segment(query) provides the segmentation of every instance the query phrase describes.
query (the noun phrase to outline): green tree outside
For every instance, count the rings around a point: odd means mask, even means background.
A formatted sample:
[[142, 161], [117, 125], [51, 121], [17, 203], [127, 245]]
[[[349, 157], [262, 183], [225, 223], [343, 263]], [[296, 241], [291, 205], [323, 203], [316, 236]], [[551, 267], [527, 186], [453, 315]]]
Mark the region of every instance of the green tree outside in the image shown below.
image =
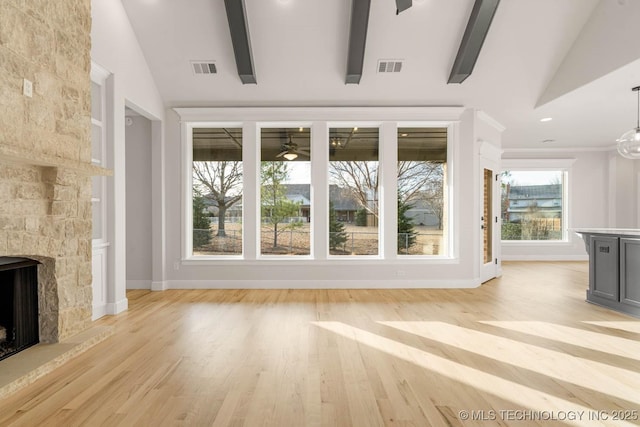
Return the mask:
[[343, 223], [337, 220], [336, 213], [333, 202], [330, 202], [329, 211], [329, 243], [330, 249], [335, 250], [342, 245], [347, 241], [348, 237], [347, 233], [344, 231], [345, 227]]
[[205, 213], [205, 206], [204, 199], [202, 196], [194, 194], [192, 207], [193, 213], [193, 247], [196, 248], [208, 245], [211, 241], [212, 235], [209, 218]]
[[288, 226], [280, 227], [280, 225], [290, 218], [296, 216], [299, 211], [299, 204], [291, 201], [286, 197], [286, 188], [284, 184], [288, 177], [289, 171], [286, 163], [279, 161], [261, 163], [261, 210], [262, 218], [268, 221], [273, 227], [273, 248], [278, 247], [278, 234], [285, 229], [300, 226], [300, 223], [288, 223]]
[[367, 226], [367, 211], [363, 208], [359, 209], [356, 213], [355, 221], [357, 226]]
[[404, 252], [406, 254], [411, 246], [415, 245], [417, 238], [417, 233], [414, 228], [413, 220], [406, 215], [406, 213], [412, 206], [398, 197], [398, 209], [397, 232], [397, 240], [398, 253]]

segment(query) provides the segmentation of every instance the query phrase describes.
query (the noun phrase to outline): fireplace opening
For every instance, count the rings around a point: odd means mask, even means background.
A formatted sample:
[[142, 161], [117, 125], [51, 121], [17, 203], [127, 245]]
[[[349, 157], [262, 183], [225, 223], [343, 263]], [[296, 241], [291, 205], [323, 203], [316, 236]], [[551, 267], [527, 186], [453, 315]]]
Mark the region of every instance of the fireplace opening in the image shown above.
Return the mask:
[[38, 261], [25, 258], [0, 257], [0, 360], [10, 356], [39, 342], [38, 293], [38, 274], [37, 269]]

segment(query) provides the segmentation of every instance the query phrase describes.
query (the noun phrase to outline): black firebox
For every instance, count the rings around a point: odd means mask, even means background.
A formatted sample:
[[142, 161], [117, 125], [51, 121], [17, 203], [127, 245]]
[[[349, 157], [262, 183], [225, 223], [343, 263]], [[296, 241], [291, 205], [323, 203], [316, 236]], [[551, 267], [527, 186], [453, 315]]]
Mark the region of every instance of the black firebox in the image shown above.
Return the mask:
[[0, 360], [12, 355], [39, 342], [38, 293], [38, 276], [37, 269], [38, 261], [25, 258], [0, 257]]

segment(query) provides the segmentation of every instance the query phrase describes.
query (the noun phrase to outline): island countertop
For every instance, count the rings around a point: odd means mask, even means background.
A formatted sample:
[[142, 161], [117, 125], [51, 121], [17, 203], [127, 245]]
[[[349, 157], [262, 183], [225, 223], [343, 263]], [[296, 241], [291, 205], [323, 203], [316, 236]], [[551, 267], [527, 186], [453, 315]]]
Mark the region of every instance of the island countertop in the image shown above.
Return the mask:
[[623, 237], [627, 236], [634, 237], [640, 237], [640, 229], [628, 229], [606, 228], [578, 228], [574, 229], [570, 229], [575, 233], [581, 235], [581, 236], [587, 234], [587, 235], [592, 234], [607, 235]]

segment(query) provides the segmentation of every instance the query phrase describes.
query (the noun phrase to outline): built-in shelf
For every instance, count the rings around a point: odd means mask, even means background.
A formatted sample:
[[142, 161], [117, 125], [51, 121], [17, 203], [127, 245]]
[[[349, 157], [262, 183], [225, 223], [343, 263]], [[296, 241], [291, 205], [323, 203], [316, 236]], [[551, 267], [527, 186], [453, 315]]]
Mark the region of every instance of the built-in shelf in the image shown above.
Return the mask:
[[87, 162], [77, 160], [67, 159], [52, 155], [37, 152], [21, 148], [8, 146], [0, 144], [0, 162], [4, 163], [8, 163], [48, 167], [53, 167], [67, 169], [80, 174], [92, 176], [109, 176], [113, 175], [113, 171], [109, 169]]

